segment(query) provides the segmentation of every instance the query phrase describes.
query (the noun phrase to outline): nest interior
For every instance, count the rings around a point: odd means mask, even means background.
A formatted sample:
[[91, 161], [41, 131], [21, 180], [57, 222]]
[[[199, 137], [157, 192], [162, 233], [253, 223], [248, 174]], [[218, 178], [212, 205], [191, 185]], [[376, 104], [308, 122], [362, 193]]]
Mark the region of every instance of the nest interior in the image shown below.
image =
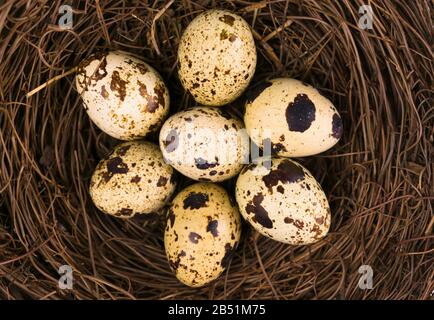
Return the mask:
[[[433, 209], [433, 105], [433, 3], [429, 1], [370, 1], [374, 18], [372, 28], [364, 30], [358, 26], [360, 1], [190, 1], [124, 1], [5, 0], [0, 6], [0, 298], [7, 299], [191, 299], [430, 299], [434, 288]], [[252, 27], [257, 46], [258, 66], [251, 87], [277, 75], [293, 77], [314, 85], [333, 101], [343, 118], [344, 136], [334, 148], [317, 156], [300, 159], [323, 186], [332, 208], [332, 229], [325, 239], [310, 246], [290, 246], [261, 237], [245, 224], [241, 242], [227, 271], [214, 283], [199, 289], [188, 288], [177, 281], [166, 262], [163, 240], [164, 214], [124, 221], [101, 214], [93, 205], [88, 194], [89, 179], [96, 164], [117, 142], [90, 123], [75, 88], [73, 74], [57, 80], [27, 99], [26, 94], [39, 85], [78, 65], [81, 60], [99, 49], [120, 49], [140, 55], [160, 72], [168, 85], [171, 96], [171, 112], [194, 105], [194, 101], [181, 87], [176, 70], [176, 51], [182, 31], [199, 12], [216, 7], [230, 10], [241, 15]], [[58, 269], [62, 264], [73, 267], [74, 286], [72, 290], [60, 290]], [[64, 3], [73, 7], [73, 29], [61, 29], [59, 9]], [[373, 272], [373, 288], [365, 291], [358, 286], [363, 265], [369, 265]], [[227, 107], [242, 115], [240, 100]], [[179, 188], [191, 183], [186, 177], [179, 183]], [[231, 191], [234, 181], [223, 184]]]

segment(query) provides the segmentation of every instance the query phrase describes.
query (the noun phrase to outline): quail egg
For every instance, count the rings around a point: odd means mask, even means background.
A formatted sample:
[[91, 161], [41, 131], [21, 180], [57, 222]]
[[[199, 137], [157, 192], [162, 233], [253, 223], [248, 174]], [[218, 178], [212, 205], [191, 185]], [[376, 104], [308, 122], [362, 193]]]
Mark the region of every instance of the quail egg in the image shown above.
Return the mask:
[[102, 131], [115, 138], [122, 140], [136, 140], [159, 128], [169, 111], [169, 93], [161, 77], [155, 69], [136, 57], [120, 51], [113, 51], [94, 55], [80, 63], [76, 77], [76, 87], [83, 100], [84, 106], [90, 118]]
[[191, 93], [197, 102], [203, 105], [220, 106], [227, 104], [239, 97], [246, 88], [251, 80], [255, 70], [257, 57], [255, 44], [250, 27], [244, 19], [237, 15], [224, 10], [209, 10], [199, 15], [188, 25], [181, 38], [178, 51], [178, 72], [180, 80], [185, 89]]
[[160, 132], [159, 142], [163, 155], [167, 162], [184, 175], [194, 180], [209, 181], [220, 181], [228, 179], [239, 173], [244, 163], [248, 163], [248, 137], [245, 131], [242, 121], [221, 108], [201, 107], [195, 107], [175, 114], [164, 123]]
[[303, 157], [317, 154], [327, 150], [336, 144], [341, 137], [343, 130], [341, 117], [331, 101], [323, 96], [313, 87], [298, 80], [286, 78], [278, 78], [268, 82], [252, 91], [248, 95], [244, 120], [248, 134], [256, 144], [276, 155], [287, 157]]
[[294, 161], [286, 158], [272, 158], [269, 171], [263, 166], [252, 164], [245, 167], [238, 177], [236, 184], [236, 198], [241, 214], [259, 233], [277, 241], [295, 245], [308, 244], [318, 241], [326, 235], [330, 226], [331, 214], [327, 199], [321, 187], [308, 170]]
[[150, 142], [138, 141], [132, 141], [123, 143], [115, 147], [109, 156], [99, 162], [92, 176], [90, 184], [90, 195], [95, 205], [103, 212], [117, 217], [126, 218], [132, 217], [136, 214], [146, 214], [158, 211], [168, 202], [176, 187], [175, 177], [175, 173], [172, 167], [166, 164], [158, 147]]
[[171, 268], [182, 283], [192, 287], [200, 287], [216, 279], [228, 266], [239, 241], [241, 232], [240, 216], [236, 205], [222, 187], [211, 183], [196, 183], [182, 190], [174, 199], [168, 211], [164, 240], [166, 254]]

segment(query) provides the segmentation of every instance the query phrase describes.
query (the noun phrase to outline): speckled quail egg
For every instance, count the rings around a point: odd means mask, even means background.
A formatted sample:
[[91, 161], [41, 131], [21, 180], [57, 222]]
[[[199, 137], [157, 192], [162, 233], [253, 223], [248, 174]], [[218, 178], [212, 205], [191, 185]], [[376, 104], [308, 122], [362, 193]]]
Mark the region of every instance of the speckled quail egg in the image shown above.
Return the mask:
[[254, 142], [260, 146], [265, 146], [265, 150], [270, 150], [272, 154], [287, 157], [303, 157], [317, 154], [327, 150], [336, 144], [340, 138], [343, 130], [341, 117], [331, 101], [323, 96], [313, 87], [298, 80], [287, 78], [278, 78], [267, 82], [253, 90], [248, 95], [244, 120], [247, 131]]
[[95, 170], [92, 176], [90, 184], [90, 194], [94, 203], [102, 212], [122, 218], [128, 218], [138, 214], [146, 214], [158, 211], [168, 202], [176, 187], [176, 183], [175, 172], [172, 167], [166, 164], [158, 147], [152, 143], [141, 141], [132, 141], [123, 143], [115, 147], [111, 154], [106, 158], [100, 161]]
[[239, 16], [225, 10], [209, 10], [199, 15], [188, 25], [181, 38], [178, 51], [178, 72], [180, 80], [185, 89], [191, 93], [197, 102], [203, 105], [219, 106], [224, 105], [236, 99], [246, 89], [255, 71], [257, 58], [255, 45], [250, 26]]
[[94, 55], [80, 63], [76, 77], [76, 87], [83, 100], [84, 106], [90, 118], [102, 131], [115, 138], [122, 140], [136, 140], [159, 128], [169, 111], [169, 93], [161, 77], [155, 69], [136, 57], [121, 51], [112, 51]]
[[327, 199], [321, 187], [308, 170], [296, 162], [286, 158], [273, 158], [269, 171], [263, 166], [252, 164], [245, 167], [239, 176], [236, 183], [236, 198], [241, 214], [258, 232], [274, 240], [290, 244], [308, 244], [318, 241], [326, 235], [330, 226], [331, 214]]
[[182, 190], [174, 199], [168, 211], [164, 240], [166, 254], [171, 268], [182, 283], [192, 287], [200, 287], [219, 277], [228, 266], [239, 241], [241, 232], [240, 216], [236, 204], [222, 187], [211, 183], [196, 183]]
[[184, 175], [194, 180], [209, 181], [220, 181], [231, 178], [240, 172], [244, 163], [248, 163], [248, 137], [245, 131], [242, 121], [221, 108], [201, 107], [196, 107], [174, 114], [164, 124], [160, 132], [159, 142], [163, 155], [167, 162]]

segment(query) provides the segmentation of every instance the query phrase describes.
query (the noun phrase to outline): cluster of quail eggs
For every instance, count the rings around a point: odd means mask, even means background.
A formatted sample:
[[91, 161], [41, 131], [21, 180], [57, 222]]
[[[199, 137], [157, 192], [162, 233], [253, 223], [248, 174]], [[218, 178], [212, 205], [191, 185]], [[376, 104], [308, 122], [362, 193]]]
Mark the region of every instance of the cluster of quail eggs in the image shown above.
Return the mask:
[[[89, 192], [96, 207], [105, 213], [122, 219], [155, 212], [167, 212], [164, 242], [169, 265], [181, 282], [192, 287], [200, 287], [219, 277], [229, 264], [241, 236], [241, 216], [261, 234], [274, 240], [294, 245], [310, 244], [323, 238], [329, 230], [331, 217], [328, 201], [320, 185], [306, 168], [290, 158], [314, 155], [331, 148], [342, 136], [342, 121], [334, 105], [313, 87], [295, 79], [277, 78], [255, 86], [247, 95], [243, 121], [221, 107], [238, 98], [247, 88], [254, 74], [257, 60], [256, 49], [250, 26], [239, 16], [225, 10], [209, 10], [197, 16], [184, 31], [178, 48], [178, 75], [183, 86], [200, 105], [174, 114], [168, 118], [170, 98], [168, 89], [159, 73], [139, 57], [122, 51], [114, 51], [93, 55], [80, 63], [76, 77], [76, 86], [90, 119], [105, 133], [124, 142], [117, 145], [108, 156], [100, 161], [91, 178]], [[251, 142], [263, 148], [263, 154], [270, 154], [261, 161], [248, 161]], [[174, 196], [177, 184], [178, 173], [198, 182], [187, 187]], [[235, 199], [218, 183], [236, 176]], [[144, 140], [148, 134], [159, 130], [159, 145]]]

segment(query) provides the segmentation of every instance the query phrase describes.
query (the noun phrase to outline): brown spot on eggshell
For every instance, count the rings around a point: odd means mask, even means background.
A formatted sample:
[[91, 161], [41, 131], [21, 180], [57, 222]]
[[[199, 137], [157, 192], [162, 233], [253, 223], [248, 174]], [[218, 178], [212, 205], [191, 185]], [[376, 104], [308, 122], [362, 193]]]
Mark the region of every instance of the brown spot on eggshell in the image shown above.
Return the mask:
[[293, 162], [289, 160], [285, 159], [280, 162], [276, 170], [271, 170], [268, 174], [262, 177], [262, 179], [269, 190], [271, 190], [273, 186], [277, 185], [279, 181], [283, 183], [293, 183], [299, 181], [304, 180], [304, 174], [303, 169]]
[[227, 31], [228, 30], [223, 29], [220, 34], [220, 40], [223, 40], [221, 41], [228, 39], [230, 35], [229, 34]]
[[320, 216], [322, 217], [315, 217], [315, 221], [319, 224], [321, 225], [323, 224], [325, 220], [324, 217]]
[[190, 232], [189, 237], [189, 239], [192, 243], [197, 244], [202, 238], [202, 236], [195, 232]]
[[169, 263], [172, 269], [175, 271], [179, 268], [180, 264], [181, 257], [185, 257], [186, 256], [186, 252], [183, 250], [181, 250], [177, 256], [175, 261], [171, 260], [169, 260]]
[[142, 97], [146, 98], [148, 97], [147, 88], [146, 90], [146, 85], [139, 80], [137, 80], [137, 84], [139, 87], [139, 92]]
[[141, 177], [137, 175], [135, 176], [131, 179], [132, 184], [133, 183], [137, 183], [141, 181]]
[[258, 223], [264, 227], [265, 228], [270, 229], [273, 227], [273, 223], [271, 219], [269, 218], [268, 213], [265, 209], [265, 208], [261, 206], [262, 201], [264, 200], [264, 195], [263, 197], [262, 193], [258, 193], [258, 194], [254, 196], [252, 200], [248, 203], [245, 209], [247, 213], [252, 213], [254, 214], [254, 218], [252, 218], [253, 221]]
[[101, 88], [101, 96], [105, 99], [107, 99], [109, 96], [109, 94], [105, 87], [105, 85], [102, 85]]
[[147, 101], [147, 111], [151, 113], [153, 113], [158, 109], [159, 105], [154, 96], [148, 96]]
[[303, 132], [310, 128], [311, 124], [315, 119], [315, 106], [306, 94], [297, 94], [293, 102], [290, 102], [286, 110], [285, 114], [289, 130], [297, 132]]
[[179, 136], [176, 130], [172, 128], [163, 143], [167, 152], [173, 152], [178, 147], [179, 141]]
[[175, 216], [174, 212], [172, 208], [171, 207], [168, 211], [168, 218], [170, 223], [170, 227], [174, 228], [173, 227], [175, 222]]
[[219, 17], [219, 20], [229, 25], [229, 26], [233, 26], [234, 24], [235, 18], [232, 16], [228, 14], [224, 14], [223, 16]]
[[146, 109], [148, 112], [153, 113], [158, 109], [160, 105], [163, 106], [165, 102], [164, 97], [164, 88], [158, 85], [154, 86], [154, 91], [157, 96], [153, 96], [148, 93], [147, 89], [145, 84], [143, 84], [140, 80], [136, 80], [139, 87], [139, 94], [147, 100]]
[[142, 74], [146, 74], [149, 70], [145, 64], [141, 63], [136, 63], [136, 67]]
[[204, 159], [199, 157], [194, 159], [195, 161], [195, 165], [198, 169], [202, 170], [206, 170], [210, 168], [213, 168], [219, 165], [218, 161], [211, 163]]
[[209, 197], [208, 194], [199, 192], [192, 192], [184, 199], [183, 204], [183, 208], [185, 209], [190, 208], [191, 210], [194, 209], [198, 209], [207, 206], [207, 202], [209, 201]]
[[229, 41], [231, 42], [235, 42], [237, 38], [237, 36], [233, 34], [232, 33], [229, 37]]
[[214, 69], [214, 73], [213, 74], [214, 78], [218, 78], [218, 71], [220, 71], [218, 67], [216, 66]]
[[162, 106], [164, 106], [166, 103], [165, 97], [166, 89], [158, 83], [157, 83], [154, 88], [154, 91], [157, 96], [157, 102]]
[[[94, 82], [93, 86], [94, 85], [105, 77], [107, 76], [107, 69], [106, 71], [107, 63], [107, 53], [101, 52], [99, 52], [92, 55], [87, 59], [84, 59], [80, 64], [79, 66], [78, 73], [82, 74], [82, 75], [84, 79], [84, 87], [86, 87], [92, 83], [93, 80]], [[98, 66], [96, 70], [91, 74], [87, 77], [85, 70], [84, 72], [84, 68], [88, 66], [94, 59], [98, 60]]]
[[160, 176], [160, 177], [157, 183], [157, 187], [161, 187], [166, 185], [168, 180], [166, 177]]
[[288, 218], [290, 217], [285, 217], [284, 222], [287, 224], [292, 224], [298, 229], [303, 229], [304, 226], [304, 222], [300, 220], [296, 219]]
[[218, 220], [212, 220], [211, 217], [208, 217], [207, 233], [208, 232], [210, 232], [213, 236], [214, 237], [218, 237], [218, 229], [217, 231], [218, 224]]
[[136, 62], [130, 59], [126, 60], [126, 62], [138, 70], [142, 75], [146, 74], [149, 70], [147, 66], [143, 63], [139, 62]]
[[320, 227], [316, 224], [314, 224], [310, 231], [313, 233], [314, 233], [313, 238], [317, 240], [318, 240], [322, 238], [322, 232]]
[[117, 92], [117, 97], [122, 101], [124, 101], [126, 94], [126, 86], [128, 82], [122, 79], [121, 78], [119, 73], [116, 69], [115, 71], [113, 71], [110, 84], [110, 88], [113, 92]]
[[102, 178], [103, 178], [105, 182], [107, 182], [112, 178], [114, 174], [126, 174], [128, 171], [128, 166], [127, 164], [123, 162], [122, 158], [118, 157], [113, 157], [115, 158], [108, 159], [106, 164], [107, 168], [107, 172], [103, 172], [102, 174]]

